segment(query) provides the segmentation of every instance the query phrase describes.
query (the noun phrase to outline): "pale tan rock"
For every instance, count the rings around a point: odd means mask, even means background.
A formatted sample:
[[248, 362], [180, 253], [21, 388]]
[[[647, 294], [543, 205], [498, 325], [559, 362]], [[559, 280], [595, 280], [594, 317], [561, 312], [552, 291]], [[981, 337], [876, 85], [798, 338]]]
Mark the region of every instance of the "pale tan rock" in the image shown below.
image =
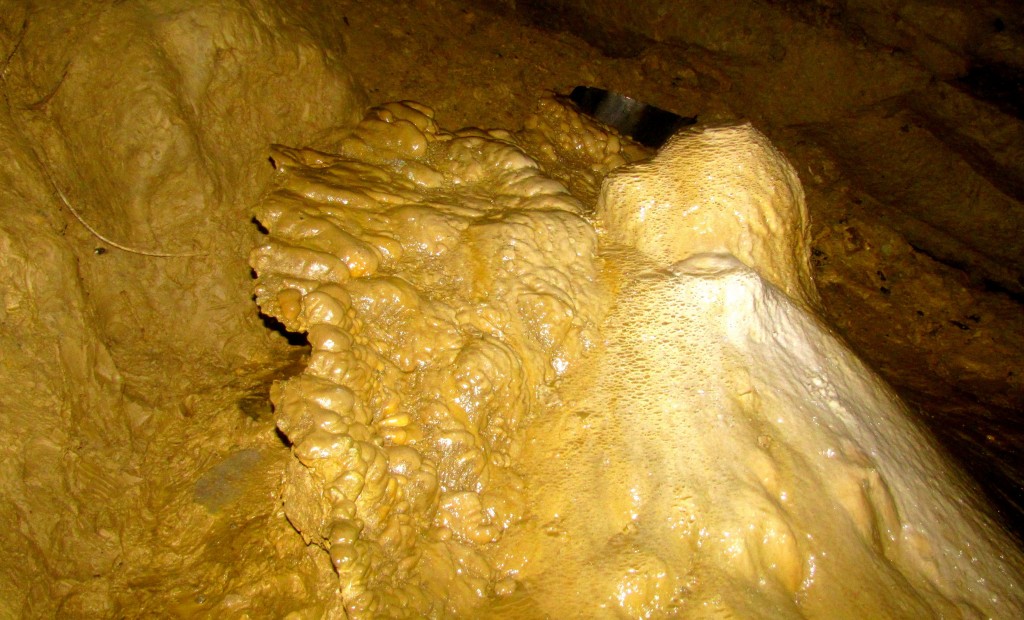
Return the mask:
[[597, 219], [610, 241], [634, 247], [658, 264], [666, 266], [701, 253], [730, 253], [801, 304], [809, 307], [817, 304], [817, 294], [811, 279], [809, 260], [809, 227], [803, 191], [794, 169], [760, 132], [749, 125], [698, 128], [677, 133], [652, 160], [616, 170], [606, 179], [597, 208]]

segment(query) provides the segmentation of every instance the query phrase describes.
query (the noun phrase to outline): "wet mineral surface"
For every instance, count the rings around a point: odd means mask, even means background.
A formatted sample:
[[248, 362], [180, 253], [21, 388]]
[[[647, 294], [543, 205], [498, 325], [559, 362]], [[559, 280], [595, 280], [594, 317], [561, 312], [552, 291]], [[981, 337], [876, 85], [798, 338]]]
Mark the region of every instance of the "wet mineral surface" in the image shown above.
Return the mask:
[[[967, 10], [954, 3], [633, 3], [628, 15], [616, 3], [500, 5], [450, 2], [229, 5], [155, 0], [141, 3], [88, 2], [71, 8], [10, 1], [0, 13], [0, 162], [0, 294], [2, 471], [0, 615], [32, 617], [326, 617], [396, 615], [539, 617], [575, 613], [624, 617], [732, 613], [748, 617], [962, 614], [1018, 616], [1020, 557], [998, 522], [1019, 533], [1022, 315], [1020, 305], [1021, 124], [1011, 84], [1022, 63], [1019, 7], [992, 1]], [[616, 179], [673, 169], [672, 157], [642, 149], [552, 97], [584, 83], [613, 89], [700, 121], [699, 128], [755, 126], [785, 164], [789, 202], [727, 187], [708, 194], [695, 182], [662, 181], [639, 208]], [[728, 149], [706, 173], [726, 179], [752, 150]], [[634, 218], [640, 213], [669, 215], [661, 234]]]

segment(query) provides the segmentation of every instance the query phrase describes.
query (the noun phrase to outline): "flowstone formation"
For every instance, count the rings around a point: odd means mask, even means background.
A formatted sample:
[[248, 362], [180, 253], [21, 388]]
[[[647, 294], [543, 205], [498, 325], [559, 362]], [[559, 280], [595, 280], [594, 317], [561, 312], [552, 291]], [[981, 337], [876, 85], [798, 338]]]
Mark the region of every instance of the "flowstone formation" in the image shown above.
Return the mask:
[[414, 104], [391, 104], [372, 110], [352, 135], [340, 139], [336, 155], [279, 148], [273, 154], [280, 184], [256, 212], [270, 239], [253, 253], [259, 306], [294, 331], [307, 332], [313, 351], [306, 373], [276, 387], [273, 393], [279, 427], [293, 445], [296, 460], [288, 470], [284, 494], [287, 516], [307, 540], [326, 549], [340, 578], [342, 600], [349, 617], [464, 615], [484, 597], [514, 587], [508, 577], [485, 560], [484, 551], [523, 517], [523, 485], [512, 465], [520, 453], [524, 419], [544, 394], [543, 387], [566, 372], [590, 345], [600, 304], [596, 296], [596, 234], [580, 215], [580, 204], [518, 149], [507, 132], [440, 132], [427, 110]]
[[667, 143], [652, 161], [641, 163], [619, 172], [603, 186], [598, 216], [610, 242], [632, 246], [660, 265], [670, 264], [699, 254], [723, 252], [732, 255], [799, 302], [809, 307], [819, 302], [810, 274], [810, 237], [804, 194], [795, 170], [764, 136], [748, 124], [681, 133]]
[[619, 280], [611, 309], [601, 327], [603, 344], [558, 387], [562, 406], [538, 425], [522, 463], [532, 518], [508, 537], [506, 553], [524, 559], [519, 577], [530, 599], [507, 617], [652, 617], [833, 618], [1018, 617], [1024, 609], [1021, 554], [985, 513], [962, 476], [942, 459], [890, 390], [825, 327], [810, 309], [818, 300], [809, 276], [802, 191], [791, 167], [754, 128], [739, 125], [678, 133], [651, 162], [620, 168], [606, 178], [596, 215], [607, 238], [629, 245], [601, 252]]
[[809, 274], [804, 196], [792, 167], [750, 126], [707, 128], [678, 134], [652, 161], [607, 170], [619, 146], [589, 129], [596, 174], [606, 175], [592, 226], [581, 203], [522, 151], [516, 137], [504, 131], [441, 131], [424, 107], [405, 102], [374, 108], [354, 131], [336, 138], [336, 155], [278, 147], [273, 153], [279, 184], [256, 211], [269, 237], [252, 255], [259, 305], [290, 330], [306, 332], [313, 350], [306, 372], [274, 387], [278, 427], [294, 448], [282, 490], [286, 515], [308, 543], [322, 547], [340, 580], [336, 605], [318, 611], [324, 617], [663, 617], [826, 618], [1017, 617], [1024, 613], [1022, 555], [985, 513], [960, 473], [949, 466], [887, 388], [813, 313], [819, 302]]
[[739, 261], [726, 254], [703, 254], [662, 269], [633, 255], [627, 284], [603, 327], [605, 346], [562, 388], [566, 412], [543, 425], [538, 443], [525, 456], [525, 479], [538, 532], [522, 531], [523, 554], [535, 559], [521, 574], [541, 611], [560, 618], [585, 605], [596, 609], [589, 617], [890, 618], [957, 617], [1017, 617], [1024, 608], [1020, 588], [1021, 558], [1010, 540], [980, 510], [964, 479], [936, 454], [929, 439], [911, 424], [891, 391], [816, 319]]

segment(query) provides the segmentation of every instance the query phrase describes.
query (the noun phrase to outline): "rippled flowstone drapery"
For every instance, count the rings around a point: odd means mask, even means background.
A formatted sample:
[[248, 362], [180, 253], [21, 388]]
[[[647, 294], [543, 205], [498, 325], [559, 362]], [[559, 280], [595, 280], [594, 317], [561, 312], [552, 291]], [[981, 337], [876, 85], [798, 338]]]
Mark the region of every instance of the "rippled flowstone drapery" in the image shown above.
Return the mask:
[[[808, 275], [805, 210], [797, 176], [763, 136], [747, 126], [680, 133], [652, 161], [618, 169], [606, 179], [593, 225], [578, 201], [539, 167], [507, 132], [442, 132], [423, 107], [405, 102], [374, 108], [355, 131], [336, 140], [336, 155], [278, 147], [273, 154], [279, 184], [256, 211], [269, 236], [252, 254], [259, 306], [291, 330], [306, 332], [313, 350], [306, 372], [274, 388], [278, 425], [295, 451], [284, 485], [285, 514], [308, 542], [323, 547], [341, 581], [337, 607], [326, 613], [363, 617], [502, 615], [509, 617], [643, 617], [732, 613], [744, 617], [918, 617], [935, 614], [1015, 615], [1022, 609], [1020, 555], [980, 510], [956, 474], [906, 418], [899, 402], [811, 313], [818, 299]], [[598, 254], [599, 228], [607, 244]]]

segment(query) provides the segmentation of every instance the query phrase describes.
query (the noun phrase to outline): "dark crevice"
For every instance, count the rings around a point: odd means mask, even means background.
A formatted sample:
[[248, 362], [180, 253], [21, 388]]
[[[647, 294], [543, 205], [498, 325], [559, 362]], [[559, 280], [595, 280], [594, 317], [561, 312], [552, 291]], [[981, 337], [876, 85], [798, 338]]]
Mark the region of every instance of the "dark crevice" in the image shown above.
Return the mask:
[[569, 33], [582, 39], [608, 57], [615, 58], [635, 58], [641, 55], [654, 41], [648, 37], [630, 30], [613, 28], [605, 24], [596, 22], [592, 13], [588, 13], [585, 9], [555, 0], [520, 0], [510, 5], [502, 2], [476, 2], [478, 6], [483, 9], [524, 21], [540, 29], [555, 32]]
[[268, 229], [264, 227], [262, 223], [254, 216], [250, 220], [252, 224], [254, 224], [257, 229], [261, 234], [266, 235], [270, 234]]
[[260, 312], [259, 315], [261, 320], [266, 328], [279, 334], [284, 337], [288, 344], [297, 347], [311, 347], [306, 334], [289, 331], [280, 321], [273, 317]]
[[992, 506], [997, 519], [1020, 543], [1024, 544], [1024, 461], [1015, 447], [1017, 443], [1014, 438], [1019, 434], [1016, 428], [1019, 412], [982, 404], [970, 394], [947, 395], [941, 399], [901, 388], [901, 395], [917, 414], [917, 418], [935, 437], [945, 453], [969, 475]]
[[[1005, 295], [1012, 300], [1018, 303], [1024, 304], [1024, 294], [1004, 284], [982, 275], [977, 274], [967, 263], [944, 256], [940, 256], [924, 247], [908, 240], [908, 243], [914, 251], [927, 257], [936, 262], [957, 270], [965, 274], [973, 285], [988, 293], [996, 293]], [[1024, 289], [1024, 276], [1018, 278], [1019, 285]]]
[[[1024, 178], [1015, 166], [1001, 163], [979, 139], [962, 132], [960, 127], [954, 122], [935, 117], [926, 105], [920, 105], [913, 96], [906, 98], [906, 107], [915, 110], [918, 124], [931, 133], [934, 138], [944, 143], [970, 166], [973, 171], [993, 185], [996, 189], [1017, 201], [1024, 202]], [[1016, 122], [1007, 118], [1003, 124], [1008, 126]]]
[[962, 272], [969, 277], [971, 276], [968, 263], [947, 257], [942, 257], [930, 251], [926, 248], [920, 245], [908, 240], [908, 243], [914, 251], [927, 257], [932, 260]]
[[[980, 284], [984, 292], [1004, 294], [1012, 300], [1020, 304], [1024, 304], [1024, 294], [1019, 293], [1011, 290], [997, 282], [987, 278], [982, 278]], [[1024, 281], [1020, 284], [1024, 287]]]
[[569, 97], [584, 113], [618, 130], [620, 134], [625, 135], [650, 148], [658, 148], [680, 129], [697, 123], [697, 117], [683, 117], [674, 113], [646, 104], [624, 95], [597, 88], [586, 86], [576, 86]]
[[976, 63], [970, 67], [965, 75], [950, 83], [973, 97], [994, 105], [1005, 113], [1024, 120], [1024, 68], [1018, 67], [1003, 63]]

